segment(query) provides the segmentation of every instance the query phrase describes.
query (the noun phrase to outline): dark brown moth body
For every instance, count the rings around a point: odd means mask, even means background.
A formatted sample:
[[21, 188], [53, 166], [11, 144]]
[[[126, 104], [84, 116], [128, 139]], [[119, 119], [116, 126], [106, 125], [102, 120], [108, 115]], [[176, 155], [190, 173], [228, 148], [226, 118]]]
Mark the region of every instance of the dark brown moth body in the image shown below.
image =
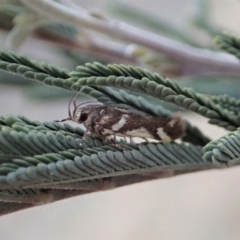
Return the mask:
[[81, 107], [75, 106], [73, 116], [69, 116], [69, 120], [82, 124], [86, 127], [86, 134], [93, 134], [98, 136], [106, 140], [111, 136], [135, 137], [148, 138], [159, 140], [163, 142], [168, 142], [181, 137], [184, 135], [185, 125], [183, 120], [178, 116], [171, 118], [166, 119], [144, 115], [127, 110], [114, 107], [109, 107], [102, 105], [87, 105], [89, 106]]

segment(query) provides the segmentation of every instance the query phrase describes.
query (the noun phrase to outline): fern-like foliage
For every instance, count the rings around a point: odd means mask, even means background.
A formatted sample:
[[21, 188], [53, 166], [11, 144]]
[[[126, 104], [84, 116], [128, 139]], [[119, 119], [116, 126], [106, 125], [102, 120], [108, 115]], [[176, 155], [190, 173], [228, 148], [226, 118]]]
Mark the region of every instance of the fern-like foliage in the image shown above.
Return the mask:
[[240, 39], [236, 36], [232, 34], [228, 34], [227, 33], [220, 35], [215, 38], [215, 42], [219, 48], [235, 56], [239, 59], [240, 59]]
[[212, 162], [216, 164], [217, 165], [221, 166], [225, 165], [230, 166], [234, 165], [239, 164], [240, 160], [240, 128], [236, 131], [232, 132], [216, 141], [213, 141], [205, 146], [203, 149], [204, 150], [204, 154], [203, 159], [207, 162]]
[[217, 104], [226, 109], [230, 110], [234, 114], [237, 116], [239, 116], [240, 112], [240, 99], [235, 99], [237, 98], [230, 97], [227, 95], [220, 95], [218, 96], [211, 96], [212, 101]]
[[238, 128], [240, 121], [238, 110], [239, 104], [237, 99], [218, 96], [205, 96], [190, 89], [180, 87], [175, 81], [163, 77], [158, 74], [136, 67], [115, 64], [106, 66], [100, 63], [88, 64], [78, 67], [74, 72], [69, 72], [56, 66], [31, 60], [21, 55], [7, 51], [0, 51], [0, 69], [12, 73], [53, 86], [72, 91], [80, 91], [109, 106], [119, 106], [130, 109], [136, 109], [150, 115], [165, 118], [175, 115], [160, 104], [164, 101], [196, 113], [208, 118], [210, 123], [234, 131], [220, 140], [211, 142], [201, 131], [186, 120], [186, 132], [180, 143], [174, 142], [165, 144], [157, 142], [128, 143], [122, 140], [114, 145], [105, 144], [101, 139], [93, 136], [82, 139], [84, 132], [81, 128], [75, 128], [67, 124], [62, 124], [55, 122], [42, 122], [30, 120], [22, 116], [0, 116], [0, 198], [1, 214], [69, 197], [104, 189], [108, 189], [132, 183], [157, 178], [173, 176], [183, 173], [222, 167], [237, 162], [239, 157], [238, 149], [240, 140]]
[[120, 141], [119, 145], [103, 145], [100, 139], [90, 138], [84, 141], [83, 147], [79, 145], [82, 135], [82, 130], [75, 129], [66, 124], [62, 127], [60, 124], [32, 122], [25, 118], [8, 116], [2, 120], [9, 126], [2, 126], [0, 139], [1, 144], [0, 185], [2, 189], [19, 187], [24, 188], [32, 187], [45, 186], [62, 183], [71, 183], [77, 181], [82, 181], [136, 173], [142, 173], [146, 171], [168, 170], [195, 169], [210, 166], [202, 161], [202, 149], [200, 146], [172, 143], [167, 144], [155, 143], [128, 144]]

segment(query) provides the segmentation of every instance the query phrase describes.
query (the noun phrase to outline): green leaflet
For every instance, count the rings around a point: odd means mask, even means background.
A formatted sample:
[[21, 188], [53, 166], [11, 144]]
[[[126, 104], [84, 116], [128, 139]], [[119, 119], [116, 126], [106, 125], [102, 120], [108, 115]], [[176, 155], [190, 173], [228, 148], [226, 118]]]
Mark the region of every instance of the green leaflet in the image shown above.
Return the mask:
[[175, 169], [197, 169], [213, 167], [213, 165], [202, 161], [202, 148], [191, 145], [172, 143], [167, 144], [153, 143], [132, 144], [120, 141], [118, 145], [103, 145], [100, 139], [89, 137], [80, 144], [83, 133], [81, 129], [72, 127], [67, 124], [52, 123], [32, 121], [24, 117], [10, 115], [0, 118], [1, 125], [0, 128], [0, 182], [1, 188], [21, 186], [26, 186], [30, 184], [66, 183], [74, 181], [83, 181], [105, 177], [137, 173], [154, 170]]
[[[35, 80], [40, 81], [46, 84], [71, 90], [80, 91], [93, 97], [107, 105], [120, 105], [129, 108], [134, 108], [154, 116], [167, 117], [172, 116], [172, 112], [165, 109], [160, 105], [160, 100], [166, 101], [195, 112], [209, 118], [209, 122], [220, 126], [230, 130], [235, 130], [239, 125], [239, 116], [223, 105], [224, 100], [213, 96], [207, 97], [197, 93], [194, 90], [180, 87], [177, 83], [169, 79], [164, 78], [158, 74], [139, 68], [115, 64], [106, 66], [99, 63], [87, 64], [84, 68], [83, 66], [77, 67], [76, 71], [70, 73], [55, 66], [36, 62], [15, 53], [0, 51], [0, 69], [7, 71]], [[161, 159], [160, 155], [157, 157], [149, 151], [149, 146], [153, 147], [153, 143], [148, 146], [148, 144], [133, 145], [125, 143], [120, 143], [124, 150], [117, 149], [113, 146], [103, 146], [101, 139], [92, 138], [88, 138], [79, 149], [79, 143], [83, 134], [83, 130], [75, 129], [66, 124], [52, 123], [43, 123], [29, 120], [23, 117], [8, 116], [0, 118], [1, 130], [0, 140], [2, 144], [1, 149], [2, 155], [1, 160], [6, 156], [7, 161], [3, 160], [1, 165], [2, 169], [3, 179], [8, 175], [12, 176], [11, 181], [17, 176], [27, 181], [27, 176], [25, 170], [34, 168], [36, 173], [41, 170], [37, 168], [39, 165], [44, 172], [45, 176], [43, 181], [49, 178], [49, 165], [54, 172], [57, 169], [55, 165], [58, 164], [60, 169], [64, 172], [66, 161], [71, 165], [73, 178], [84, 180], [83, 176], [79, 176], [77, 171], [72, 164], [76, 164], [75, 160], [89, 162], [93, 154], [95, 159], [101, 158], [97, 154], [99, 152], [112, 161], [116, 158], [115, 154], [123, 154], [126, 148], [128, 152], [121, 160], [132, 159], [127, 163], [133, 171], [131, 163], [136, 153], [137, 159], [145, 159], [144, 161], [140, 161], [138, 166], [150, 168], [156, 165], [149, 166], [146, 159]], [[187, 155], [179, 156], [173, 160], [171, 151], [175, 152], [174, 148], [185, 148], [200, 152], [200, 148], [192, 145], [188, 145], [172, 143], [167, 145], [155, 144], [159, 147], [164, 149], [164, 157], [163, 162], [172, 159], [173, 167], [186, 162]], [[183, 140], [195, 144], [204, 146], [210, 140], [203, 135], [199, 129], [186, 122], [186, 135]], [[94, 172], [88, 179], [99, 177], [100, 172]], [[79, 156], [75, 156], [70, 149], [74, 149], [81, 152]], [[122, 171], [119, 167], [119, 163], [115, 164], [115, 170]], [[143, 154], [140, 150], [144, 148], [148, 150]], [[198, 153], [198, 161], [200, 161], [202, 154]], [[137, 97], [136, 92], [145, 94]], [[31, 150], [27, 149], [27, 145], [31, 146]], [[69, 177], [67, 172], [62, 175]], [[21, 144], [15, 144], [21, 139]], [[124, 90], [117, 91], [118, 87]], [[59, 181], [58, 175], [56, 171], [56, 177]], [[16, 158], [10, 156], [20, 156]], [[236, 101], [230, 100], [235, 104]], [[73, 168], [75, 172], [73, 175]]]
[[10, 163], [6, 163], [0, 166], [0, 170], [4, 167], [11, 167], [12, 171], [4, 175], [0, 176], [0, 185], [2, 188], [7, 187], [15, 187], [19, 186], [23, 187], [42, 186], [47, 186], [48, 184], [67, 183], [71, 183], [77, 181], [83, 181], [114, 176], [125, 175], [150, 171], [193, 169], [207, 169], [215, 167], [212, 163], [204, 163], [202, 160], [202, 151], [200, 147], [196, 147], [192, 145], [179, 144], [175, 143], [170, 144], [150, 143], [142, 143], [135, 146], [136, 149], [128, 149], [120, 150], [116, 148], [110, 151], [107, 146], [103, 148], [94, 147], [90, 149], [82, 150], [76, 150], [47, 154], [42, 154], [41, 156], [25, 157], [15, 160]]
[[[240, 134], [238, 128], [240, 123], [239, 112], [239, 100], [225, 96], [208, 96], [200, 94], [191, 89], [181, 87], [175, 82], [159, 75], [140, 68], [115, 64], [106, 66], [98, 63], [82, 65], [71, 73], [56, 66], [31, 60], [21, 55], [11, 52], [0, 51], [0, 69], [53, 86], [72, 91], [80, 91], [109, 106], [121, 106], [129, 109], [133, 108], [154, 116], [165, 117], [170, 117], [174, 114], [162, 107], [161, 101], [165, 101], [207, 117], [211, 123], [233, 131], [223, 138], [212, 142], [197, 128], [186, 121], [186, 133], [181, 143], [174, 142], [166, 144], [145, 142], [140, 144], [120, 142], [116, 145], [106, 145], [99, 139], [93, 136], [83, 139], [84, 131], [79, 128], [74, 128], [67, 124], [33, 121], [21, 116], [0, 116], [0, 209], [1, 214], [69, 197], [114, 187], [140, 181], [149, 174], [153, 177], [155, 173], [172, 173], [168, 176], [201, 170], [228, 166], [239, 164], [239, 154]], [[217, 39], [218, 46], [239, 58], [239, 39], [233, 36], [222, 36]], [[55, 24], [47, 28], [62, 35], [76, 37], [77, 30], [67, 26]], [[199, 24], [210, 31], [214, 30], [206, 21], [206, 3], [202, 8]], [[22, 32], [17, 32], [17, 38], [11, 37], [18, 44], [26, 37], [24, 32], [29, 32], [25, 24]], [[120, 177], [126, 177], [119, 181], [113, 182]], [[137, 177], [135, 181], [128, 179]], [[108, 180], [109, 187], [105, 187]], [[142, 96], [136, 96], [138, 92]], [[157, 178], [162, 176], [157, 174]]]
[[[197, 94], [192, 90], [186, 88], [182, 88], [177, 84], [170, 80], [166, 79], [155, 73], [153, 74], [146, 70], [139, 68], [129, 67], [122, 65], [108, 65], [107, 67], [99, 63], [91, 64], [86, 64], [86, 67], [78, 67], [76, 72], [71, 72], [71, 78], [66, 78], [66, 72], [59, 70], [59, 68], [46, 64], [41, 67], [37, 62], [29, 60], [23, 56], [15, 54], [11, 52], [0, 52], [0, 57], [3, 61], [0, 64], [1, 69], [20, 74], [28, 78], [44, 82], [46, 84], [63, 88], [77, 91], [81, 90], [82, 86], [88, 85], [90, 86], [94, 85], [99, 86], [103, 85], [124, 88], [128, 90], [135, 91], [149, 95], [177, 105], [193, 111], [210, 118], [210, 123], [216, 124], [229, 130], [234, 130], [239, 124], [239, 118], [233, 115], [227, 110], [215, 105], [212, 101], [204, 96]], [[9, 63], [5, 61], [15, 62], [13, 64]], [[93, 77], [96, 76], [106, 76], [104, 77]], [[28, 64], [26, 66], [21, 64]]]
[[212, 162], [216, 164], [217, 165], [225, 165], [230, 166], [234, 165], [239, 164], [240, 160], [240, 128], [236, 131], [232, 132], [225, 136], [215, 141], [213, 141], [208, 144], [203, 148], [204, 152], [204, 154], [203, 159], [207, 162]]
[[131, 66], [117, 65], [117, 64], [105, 66], [98, 63], [93, 64], [88, 64], [84, 67], [77, 67], [76, 71], [70, 73], [71, 77], [69, 80], [74, 84], [70, 87], [74, 90], [79, 90], [81, 87], [86, 85], [91, 86], [108, 86], [115, 87], [138, 92], [140, 93], [149, 95], [177, 105], [200, 114], [210, 119], [210, 123], [216, 124], [229, 130], [235, 130], [240, 122], [240, 118], [231, 114], [231, 112], [214, 104], [211, 99], [201, 94], [198, 94], [191, 89], [186, 88], [182, 88], [176, 83], [169, 79], [165, 79], [159, 75], [140, 68], [135, 68]]
[[84, 67], [78, 67], [76, 71], [70, 73], [55, 66], [34, 61], [15, 53], [0, 51], [0, 69], [53, 86], [72, 91], [81, 91], [108, 106], [117, 106], [141, 111], [147, 114], [166, 118], [173, 116], [172, 112], [163, 108], [160, 101], [165, 101], [197, 113], [209, 118], [209, 122], [233, 131], [235, 131], [217, 141], [211, 141], [200, 130], [186, 121], [186, 133], [181, 143], [172, 142], [167, 144], [157, 143], [129, 143], [122, 141], [115, 145], [104, 145], [101, 139], [91, 136], [83, 140], [84, 131], [80, 128], [74, 128], [67, 124], [62, 124], [55, 122], [45, 122], [33, 121], [21, 116], [0, 116], [0, 205], [1, 209], [0, 214], [4, 214], [33, 206], [95, 191], [121, 186], [155, 178], [151, 172], [158, 173], [158, 178], [173, 176], [184, 173], [217, 168], [239, 164], [239, 154], [240, 135], [237, 129], [239, 125], [238, 100], [227, 96], [206, 96], [196, 93], [194, 90], [180, 87], [176, 82], [164, 78], [159, 75], [140, 68], [115, 64], [106, 66], [98, 63], [88, 64]]
[[239, 59], [240, 59], [240, 39], [234, 35], [232, 34], [225, 33], [225, 34], [220, 35], [216, 37], [215, 38], [215, 42], [218, 47], [223, 50], [233, 55]]
[[128, 144], [120, 141], [119, 146], [111, 145], [103, 146], [100, 140], [92, 138], [87, 139], [81, 147], [80, 142], [83, 132], [77, 128], [73, 128], [67, 124], [51, 123], [32, 121], [24, 117], [10, 115], [0, 119], [1, 124], [0, 139], [1, 142], [0, 147], [0, 182], [1, 188], [26, 187], [42, 185], [47, 187], [49, 184], [70, 183], [77, 181], [84, 181], [94, 179], [99, 179], [112, 176], [126, 175], [135, 173], [139, 173], [147, 171], [166, 170], [206, 169], [214, 167], [211, 163], [204, 163], [202, 160], [202, 152], [201, 147], [189, 145], [173, 143], [167, 144], [156, 143]]
[[[7, 51], [0, 51], [0, 69], [22, 75], [27, 78], [39, 81], [49, 85], [56, 86], [66, 89], [71, 89], [71, 87], [76, 81], [76, 79], [70, 78], [66, 71], [52, 65], [44, 63], [42, 67], [38, 62], [30, 60], [22, 55]], [[79, 86], [78, 91], [80, 90], [84, 93], [93, 97], [107, 105], [122, 105], [122, 103], [129, 107], [133, 107], [152, 115], [163, 117], [168, 117], [173, 114], [169, 111], [164, 109], [160, 104], [159, 100], [155, 99], [151, 100], [149, 98], [137, 97], [133, 92], [121, 90], [122, 91], [117, 91], [112, 88], [100, 87], [91, 87], [85, 86], [82, 90]], [[186, 133], [184, 140], [199, 145], [204, 145], [211, 140], [202, 134], [201, 131], [187, 122]], [[96, 66], [93, 64], [86, 64], [91, 68], [98, 69], [95, 73], [109, 74], [112, 72], [105, 66], [96, 62]], [[148, 71], [140, 69], [140, 73], [134, 67], [128, 67], [133, 70], [135, 74], [134, 76], [141, 76], [141, 72], [146, 76], [153, 79], [159, 79], [160, 76], [155, 77]], [[124, 74], [126, 76], [131, 76], [131, 73], [126, 66], [122, 65], [121, 71], [114, 69], [115, 72]], [[92, 70], [83, 67], [85, 72], [76, 73], [87, 77]], [[170, 87], [172, 86], [176, 91], [180, 91], [180, 87], [169, 80], [168, 83]], [[195, 108], [195, 104], [190, 105], [194, 111]], [[188, 100], [185, 100], [185, 106]], [[166, 81], [162, 77], [162, 81]], [[14, 62], [13, 67], [11, 62]], [[112, 69], [111, 65], [109, 69]]]
[[227, 109], [231, 111], [236, 115], [239, 115], [240, 113], [240, 99], [235, 99], [237, 98], [230, 97], [227, 95], [221, 95], [217, 96], [212, 96], [211, 98], [214, 103], [219, 105], [223, 108]]
[[[196, 93], [193, 90], [185, 88], [181, 88], [178, 84], [168, 79], [165, 79], [159, 75], [140, 68], [135, 68], [131, 66], [115, 65], [117, 64], [105, 66], [99, 63], [91, 64], [86, 64], [86, 67], [77, 67], [77, 71], [72, 72], [69, 79], [66, 73], [58, 68], [51, 65], [43, 64], [43, 65], [11, 52], [2, 52], [0, 54], [0, 69], [20, 74], [27, 78], [43, 82], [46, 84], [72, 90], [79, 91], [86, 85], [99, 87], [104, 86], [110, 86], [116, 88], [121, 88], [132, 91], [138, 92], [152, 96], [177, 105], [198, 113], [210, 119], [210, 123], [215, 124], [230, 130], [235, 130], [240, 121], [238, 116], [232, 115], [230, 111], [214, 104], [211, 99]], [[14, 62], [14, 64], [6, 62], [6, 61]], [[28, 64], [26, 66], [22, 64]]]
[[18, 73], [20, 75], [25, 75], [23, 74], [29, 71], [37, 73], [43, 73], [51, 75], [53, 77], [61, 77], [63, 78], [68, 76], [68, 72], [65, 70], [58, 67], [57, 66], [45, 63], [41, 63], [30, 59], [20, 54], [15, 53], [11, 51], [0, 51], [1, 67], [4, 71], [4, 68], [9, 71], [14, 73]]
[[72, 85], [72, 90], [79, 91], [84, 85], [95, 86], [108, 86], [121, 88], [138, 92], [142, 94], [148, 94], [154, 97], [177, 105], [193, 111], [202, 115], [210, 119], [210, 123], [216, 124], [229, 130], [235, 130], [238, 125], [239, 125], [240, 121], [239, 117], [234, 115], [229, 111], [220, 107], [221, 106], [215, 106], [213, 102], [203, 97], [199, 97], [200, 101], [197, 101], [191, 97], [187, 97], [181, 94], [179, 95], [171, 89], [162, 85], [156, 83], [145, 78], [138, 80], [131, 77], [120, 77], [110, 76], [108, 77], [97, 77], [81, 78]]

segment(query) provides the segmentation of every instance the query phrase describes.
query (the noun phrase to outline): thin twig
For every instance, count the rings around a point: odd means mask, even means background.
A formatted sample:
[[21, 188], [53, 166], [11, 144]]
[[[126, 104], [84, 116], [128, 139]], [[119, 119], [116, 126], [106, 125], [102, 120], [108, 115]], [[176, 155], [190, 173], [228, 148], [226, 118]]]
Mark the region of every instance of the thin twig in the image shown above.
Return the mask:
[[138, 44], [149, 48], [160, 53], [163, 53], [172, 59], [182, 63], [182, 70], [185, 75], [201, 75], [212, 74], [224, 76], [239, 76], [240, 74], [239, 61], [232, 56], [224, 53], [218, 53], [208, 50], [198, 49], [176, 41], [146, 31], [132, 26], [122, 22], [112, 20], [108, 18], [93, 16], [87, 12], [79, 10], [75, 8], [71, 8], [50, 0], [21, 0], [28, 7], [52, 19], [51, 21], [68, 23], [77, 27], [83, 27], [97, 31], [106, 34], [111, 37]]

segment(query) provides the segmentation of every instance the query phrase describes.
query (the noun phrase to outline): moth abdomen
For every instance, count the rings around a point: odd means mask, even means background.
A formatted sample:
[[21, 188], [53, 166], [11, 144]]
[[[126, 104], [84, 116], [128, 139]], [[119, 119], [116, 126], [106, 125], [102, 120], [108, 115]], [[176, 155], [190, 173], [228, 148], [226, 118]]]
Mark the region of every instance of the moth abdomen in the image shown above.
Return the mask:
[[124, 136], [133, 137], [149, 138], [163, 141], [164, 142], [168, 142], [174, 140], [183, 136], [184, 135], [185, 127], [184, 121], [178, 116], [171, 118], [165, 119], [143, 115], [125, 111], [120, 114], [118, 110], [114, 115], [114, 117], [103, 125], [104, 129], [104, 133], [108, 133], [112, 132], [112, 134]]
[[181, 117], [179, 116], [175, 116], [172, 118], [170, 118], [166, 120], [166, 123], [162, 129], [164, 134], [162, 134], [161, 127], [157, 129], [159, 134], [159, 137], [163, 139], [166, 134], [170, 139], [170, 141], [173, 140], [183, 137], [183, 136], [185, 132], [185, 123]]

